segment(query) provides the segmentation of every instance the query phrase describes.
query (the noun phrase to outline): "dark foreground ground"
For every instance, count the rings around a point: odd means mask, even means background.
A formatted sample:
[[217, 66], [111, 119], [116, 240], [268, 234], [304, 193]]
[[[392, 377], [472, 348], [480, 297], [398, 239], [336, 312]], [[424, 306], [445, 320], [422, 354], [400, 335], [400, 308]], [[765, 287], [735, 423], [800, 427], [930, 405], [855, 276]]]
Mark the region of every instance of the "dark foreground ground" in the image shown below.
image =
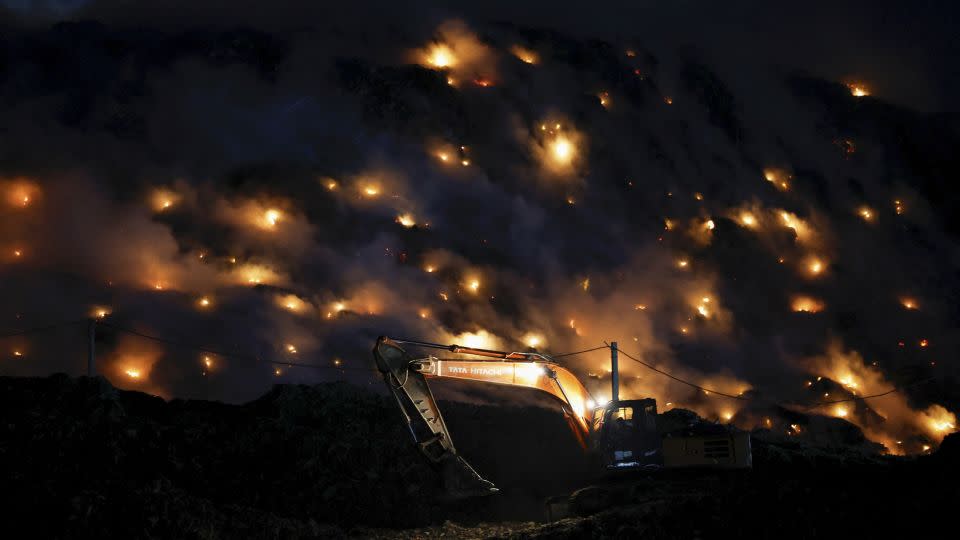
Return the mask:
[[[561, 417], [541, 408], [506, 408], [447, 403], [444, 411], [462, 453], [503, 491], [499, 496], [451, 504], [441, 502], [437, 476], [412, 446], [394, 404], [386, 398], [342, 383], [317, 386], [279, 386], [255, 402], [237, 406], [197, 401], [165, 401], [144, 394], [117, 390], [104, 380], [56, 376], [45, 378], [0, 378], [0, 485], [5, 493], [0, 512], [6, 531], [22, 531], [34, 538], [321, 538], [344, 536], [377, 537], [643, 537], [647, 538], [798, 537], [956, 537], [956, 513], [960, 499], [960, 436], [949, 436], [936, 454], [913, 459], [876, 458], [844, 446], [810, 445], [760, 432], [754, 436], [755, 468], [747, 473], [663, 472], [649, 476], [599, 477], [574, 444]], [[597, 483], [611, 500], [582, 515], [549, 522], [543, 501]]]

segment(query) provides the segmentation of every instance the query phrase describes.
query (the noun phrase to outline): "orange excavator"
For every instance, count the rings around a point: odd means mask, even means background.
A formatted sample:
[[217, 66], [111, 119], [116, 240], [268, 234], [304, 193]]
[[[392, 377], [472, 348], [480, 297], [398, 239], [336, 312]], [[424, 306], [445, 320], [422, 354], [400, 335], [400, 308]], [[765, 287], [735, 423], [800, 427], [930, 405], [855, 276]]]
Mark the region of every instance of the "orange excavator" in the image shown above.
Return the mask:
[[[597, 404], [577, 377], [550, 356], [537, 352], [510, 352], [379, 337], [373, 351], [377, 367], [398, 403], [415, 442], [426, 457], [439, 466], [448, 495], [455, 498], [494, 494], [498, 488], [478, 474], [456, 450], [436, 401], [427, 382], [428, 378], [451, 378], [529, 388], [544, 392], [559, 401], [573, 433], [583, 448], [597, 457], [610, 470], [692, 467], [749, 468], [752, 462], [749, 434], [716, 424], [687, 426], [662, 435], [658, 430], [656, 400], [650, 399], [619, 400], [616, 342], [611, 344], [613, 399], [605, 404]], [[419, 357], [412, 356], [400, 345], [445, 351], [474, 358], [438, 358], [430, 355]]]

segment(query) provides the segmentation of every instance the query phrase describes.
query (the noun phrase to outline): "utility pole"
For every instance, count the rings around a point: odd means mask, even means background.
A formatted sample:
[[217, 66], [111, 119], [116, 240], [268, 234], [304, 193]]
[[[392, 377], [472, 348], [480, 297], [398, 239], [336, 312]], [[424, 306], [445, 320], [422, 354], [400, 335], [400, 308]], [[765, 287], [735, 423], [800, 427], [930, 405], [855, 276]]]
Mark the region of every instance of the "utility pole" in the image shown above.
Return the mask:
[[613, 341], [610, 345], [611, 355], [611, 380], [612, 388], [611, 399], [614, 403], [619, 400], [619, 381], [618, 358], [618, 349], [617, 342]]
[[88, 324], [88, 347], [87, 370], [87, 375], [92, 378], [95, 374], [95, 345], [96, 323], [96, 318], [90, 317]]

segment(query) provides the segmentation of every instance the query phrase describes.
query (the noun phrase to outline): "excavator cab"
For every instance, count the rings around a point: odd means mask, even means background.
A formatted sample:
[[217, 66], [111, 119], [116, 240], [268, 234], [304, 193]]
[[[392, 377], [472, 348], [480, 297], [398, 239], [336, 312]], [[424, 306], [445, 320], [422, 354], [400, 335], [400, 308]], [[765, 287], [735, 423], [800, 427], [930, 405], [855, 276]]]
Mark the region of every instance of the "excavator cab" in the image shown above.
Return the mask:
[[663, 464], [661, 442], [656, 426], [657, 408], [655, 399], [645, 399], [612, 401], [601, 407], [595, 408], [591, 426], [591, 447], [607, 469], [661, 468]]

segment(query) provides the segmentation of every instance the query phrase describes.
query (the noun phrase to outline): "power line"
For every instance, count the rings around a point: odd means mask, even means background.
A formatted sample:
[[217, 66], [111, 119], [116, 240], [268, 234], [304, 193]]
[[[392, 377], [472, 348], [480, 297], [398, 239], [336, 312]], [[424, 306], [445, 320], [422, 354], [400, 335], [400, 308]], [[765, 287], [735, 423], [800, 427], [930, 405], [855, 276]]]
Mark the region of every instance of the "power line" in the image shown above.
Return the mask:
[[40, 327], [36, 327], [24, 330], [8, 333], [0, 334], [0, 339], [5, 338], [15, 337], [44, 332], [84, 322], [86, 322], [86, 318], [81, 320], [67, 321], [48, 325]]
[[[694, 383], [680, 378], [668, 372], [659, 369], [650, 364], [643, 361], [618, 348], [616, 350], [628, 358], [652, 370], [676, 381], [700, 390], [708, 394], [714, 394], [733, 399], [745, 401], [750, 401], [747, 397], [729, 394], [703, 387]], [[608, 343], [606, 347], [611, 347]]]
[[819, 402], [811, 405], [805, 410], [809, 411], [821, 406], [834, 404], [851, 402], [875, 398], [884, 396], [898, 392], [910, 387], [924, 383], [934, 379], [934, 377], [929, 377], [915, 381], [911, 383], [899, 386], [896, 386], [884, 392], [865, 396], [855, 396], [850, 398], [827, 401]]
[[609, 348], [609, 346], [606, 345], [578, 351], [570, 352], [559, 354], [550, 354], [546, 356], [553, 358], [559, 358], [563, 357], [576, 355], [583, 354]]

